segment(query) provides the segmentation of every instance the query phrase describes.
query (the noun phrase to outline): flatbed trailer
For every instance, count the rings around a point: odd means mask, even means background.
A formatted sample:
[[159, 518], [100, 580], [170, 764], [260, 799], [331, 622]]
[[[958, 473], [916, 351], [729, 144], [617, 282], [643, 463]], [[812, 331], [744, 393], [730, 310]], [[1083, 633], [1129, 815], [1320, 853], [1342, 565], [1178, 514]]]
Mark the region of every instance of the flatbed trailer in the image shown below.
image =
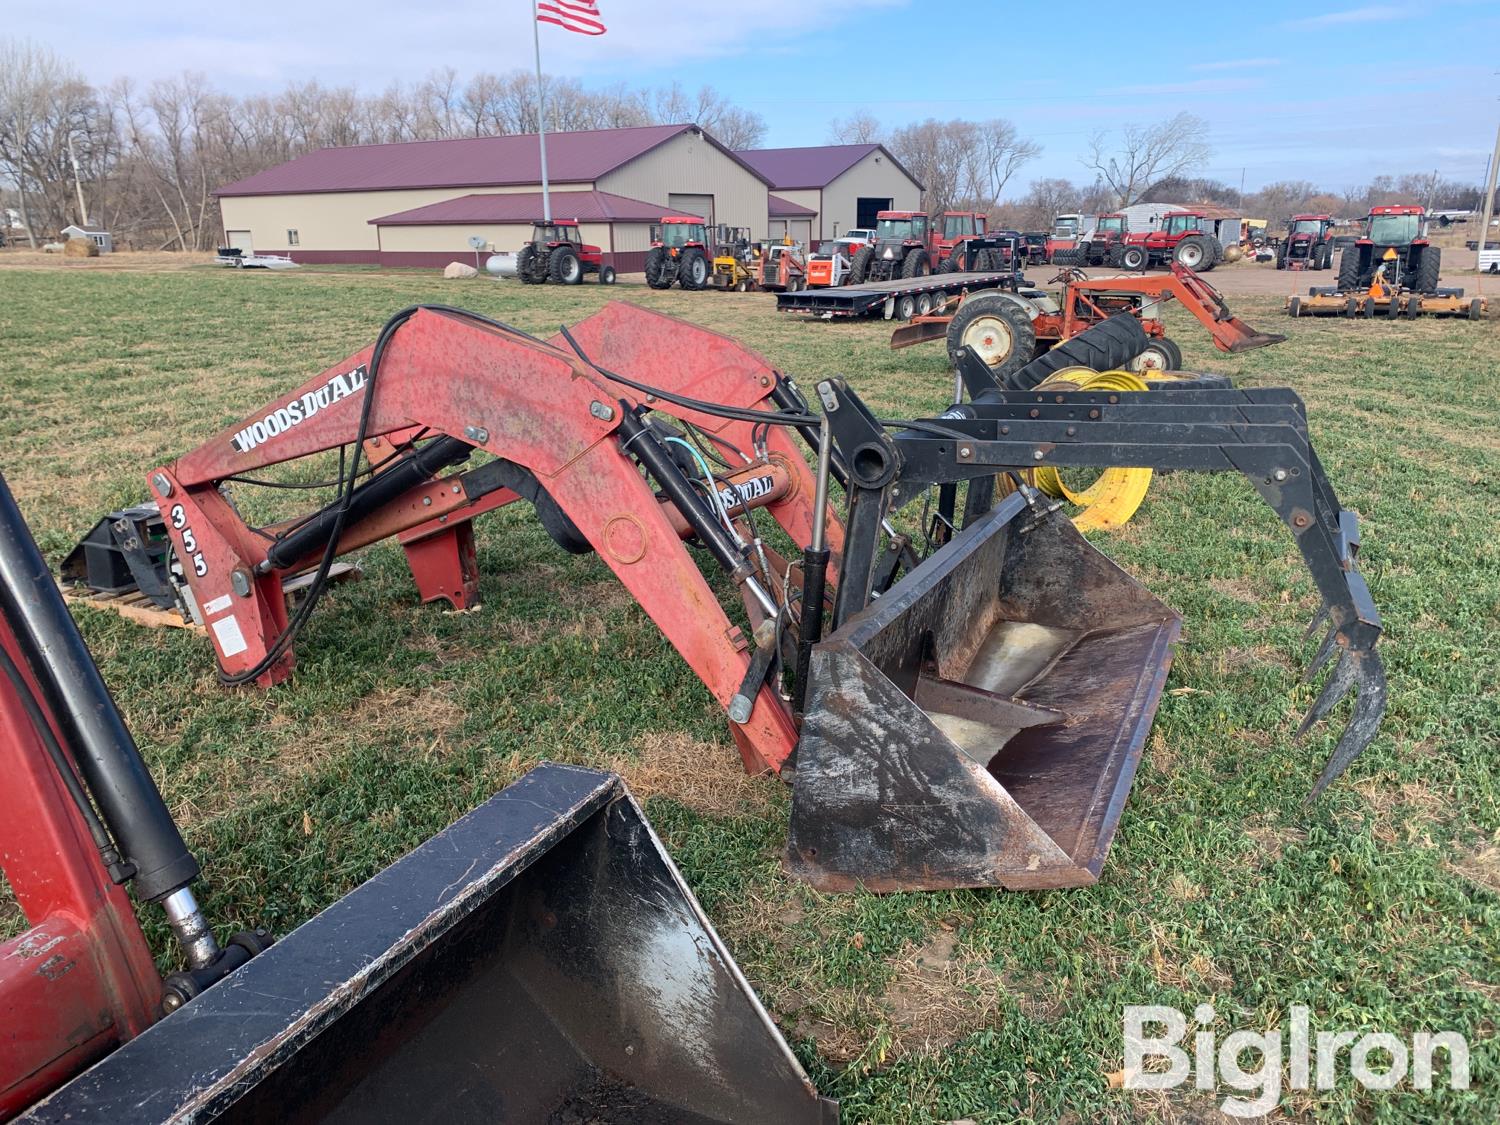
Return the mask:
[[923, 315], [962, 292], [1002, 288], [1014, 292], [1020, 287], [1030, 287], [1030, 283], [1010, 270], [997, 271], [940, 273], [921, 277], [781, 293], [776, 294], [778, 311], [800, 312], [828, 319], [881, 315], [886, 319], [908, 319], [914, 315]]

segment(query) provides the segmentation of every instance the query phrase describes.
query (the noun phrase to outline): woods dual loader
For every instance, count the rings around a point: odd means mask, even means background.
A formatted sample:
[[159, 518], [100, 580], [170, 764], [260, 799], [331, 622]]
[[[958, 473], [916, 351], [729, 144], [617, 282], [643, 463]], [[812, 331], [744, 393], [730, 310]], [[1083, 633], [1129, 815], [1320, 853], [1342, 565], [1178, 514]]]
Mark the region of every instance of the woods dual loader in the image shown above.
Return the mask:
[[[1289, 529], [1323, 603], [1314, 625], [1329, 629], [1314, 666], [1338, 656], [1304, 730], [1358, 685], [1351, 721], [1312, 788], [1320, 792], [1372, 738], [1386, 704], [1377, 613], [1357, 567], [1358, 521], [1339, 501], [1310, 443], [1302, 402], [1291, 390], [1207, 388], [1136, 393], [1035, 386], [1052, 371], [1047, 355], [1000, 381], [970, 350], [960, 360], [970, 399], [922, 419], [880, 418], [842, 378], [820, 381], [806, 398], [796, 383], [729, 337], [618, 301], [548, 340], [449, 306], [413, 306], [391, 318], [377, 340], [147, 477], [167, 541], [161, 577], [208, 628], [224, 683], [272, 685], [292, 674], [294, 648], [338, 555], [395, 535], [404, 548], [421, 599], [468, 608], [479, 592], [472, 520], [522, 499], [565, 551], [598, 553], [722, 706], [747, 771], [778, 773], [793, 785], [786, 867], [822, 890], [1079, 886], [1097, 880], [1164, 686], [1180, 617], [1086, 542], [1054, 504], [1026, 485], [997, 498], [996, 476], [1025, 468], [1118, 465], [1241, 473]], [[271, 466], [341, 450], [336, 497], [290, 522], [251, 527], [231, 497]], [[1102, 340], [1101, 363], [1113, 368], [1143, 350], [1147, 337], [1133, 317], [1116, 317], [1071, 342]], [[740, 605], [722, 605], [699, 560], [735, 589]], [[284, 582], [312, 572], [304, 598], [289, 614]], [[842, 516], [829, 503], [835, 485], [843, 492]]]
[[[191, 891], [200, 872], [71, 619], [4, 481], [0, 478], [0, 765], [6, 801], [0, 827], [0, 1001], [0, 1121], [130, 1124], [153, 1122], [571, 1123], [836, 1123], [837, 1104], [818, 1097], [618, 777], [577, 767], [543, 764], [279, 941], [256, 927], [219, 941]], [[161, 909], [175, 937], [182, 970], [160, 976], [126, 888], [147, 913]]]

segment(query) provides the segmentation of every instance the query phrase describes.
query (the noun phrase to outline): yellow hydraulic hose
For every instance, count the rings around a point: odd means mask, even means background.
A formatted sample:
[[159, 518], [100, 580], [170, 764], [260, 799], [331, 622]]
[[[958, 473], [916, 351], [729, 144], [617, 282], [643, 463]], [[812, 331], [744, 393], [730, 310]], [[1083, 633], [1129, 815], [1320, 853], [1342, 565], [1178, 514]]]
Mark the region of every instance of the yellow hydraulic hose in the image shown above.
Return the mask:
[[[1152, 469], [1112, 467], [1105, 469], [1093, 483], [1083, 490], [1075, 492], [1066, 485], [1056, 468], [1046, 465], [1024, 474], [1035, 486], [1051, 497], [1065, 499], [1083, 510], [1072, 518], [1078, 530], [1104, 530], [1121, 526], [1129, 520], [1144, 500], [1152, 478]], [[1054, 386], [1065, 383], [1082, 390], [1145, 391], [1149, 387], [1138, 374], [1122, 370], [1095, 372], [1079, 366], [1056, 371], [1039, 385]]]

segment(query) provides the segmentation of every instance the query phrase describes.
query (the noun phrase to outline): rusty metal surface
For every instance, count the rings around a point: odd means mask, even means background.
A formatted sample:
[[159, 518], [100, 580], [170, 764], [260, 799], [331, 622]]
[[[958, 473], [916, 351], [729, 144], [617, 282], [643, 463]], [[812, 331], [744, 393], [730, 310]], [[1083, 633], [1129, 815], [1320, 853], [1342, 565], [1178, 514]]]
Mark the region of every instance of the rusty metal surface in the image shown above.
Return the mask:
[[813, 656], [813, 683], [799, 749], [786, 863], [792, 872], [825, 890], [867, 889], [877, 891], [983, 886], [1038, 888], [1084, 885], [1097, 878], [1119, 819], [1168, 670], [1180, 618], [1091, 546], [1057, 512], [1039, 520], [1015, 493], [820, 644]]
[[639, 809], [612, 774], [545, 764], [377, 876], [33, 1110], [23, 1121], [179, 1122], [543, 1122], [564, 1106], [597, 1103], [602, 1091], [628, 1091], [626, 1121], [828, 1123], [838, 1120], [836, 1106], [816, 1093], [688, 891]]

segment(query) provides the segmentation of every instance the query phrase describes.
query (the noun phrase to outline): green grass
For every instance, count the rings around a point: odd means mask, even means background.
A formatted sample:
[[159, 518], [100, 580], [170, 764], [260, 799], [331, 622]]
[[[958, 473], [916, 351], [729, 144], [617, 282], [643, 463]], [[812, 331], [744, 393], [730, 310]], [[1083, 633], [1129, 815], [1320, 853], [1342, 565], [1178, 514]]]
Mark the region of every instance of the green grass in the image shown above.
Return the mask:
[[[1192, 366], [1226, 372], [1248, 385], [1293, 385], [1308, 401], [1313, 437], [1343, 499], [1365, 519], [1364, 568], [1385, 621], [1391, 705], [1378, 740], [1316, 807], [1301, 805], [1347, 709], [1297, 745], [1291, 735], [1314, 690], [1298, 681], [1313, 590], [1281, 525], [1241, 479], [1180, 474], [1159, 478], [1133, 524], [1094, 540], [1184, 615], [1184, 634], [1139, 777], [1099, 885], [1072, 891], [824, 897], [787, 880], [777, 866], [788, 801], [775, 780], [736, 781], [737, 758], [718, 707], [597, 558], [564, 556], [519, 505], [478, 524], [485, 608], [459, 617], [417, 605], [400, 551], [389, 543], [363, 553], [366, 578], [329, 596], [300, 640], [295, 680], [271, 693], [220, 690], [206, 639], [83, 610], [79, 623], [206, 871], [202, 897], [221, 929], [259, 922], [284, 933], [543, 759], [635, 762], [666, 741], [696, 747], [702, 775], [649, 800], [648, 810], [689, 881], [824, 1092], [842, 1099], [846, 1121], [1214, 1119], [1217, 1094], [1121, 1094], [1105, 1078], [1122, 1067], [1121, 1006], [1214, 1004], [1218, 1030], [1278, 1026], [1291, 1003], [1310, 1005], [1315, 1028], [1463, 1031], [1473, 1046], [1474, 1087], [1466, 1094], [1367, 1093], [1346, 1076], [1331, 1093], [1286, 1094], [1280, 1115], [1333, 1121], [1496, 1120], [1500, 1110], [1494, 1030], [1500, 1011], [1500, 826], [1495, 758], [1500, 742], [1499, 438], [1492, 375], [1500, 356], [1496, 323], [1282, 321], [1270, 300], [1241, 300], [1237, 312], [1292, 339], [1275, 348], [1226, 357], [1185, 317], [1172, 327]], [[883, 411], [939, 410], [951, 385], [940, 347], [888, 351], [888, 324], [816, 324], [777, 315], [768, 297], [445, 282], [427, 274], [0, 270], [0, 463], [49, 558], [55, 561], [104, 510], [142, 498], [144, 473], [370, 341], [389, 312], [416, 301], [456, 302], [538, 332], [584, 316], [608, 297], [626, 297], [733, 334], [801, 379], [844, 373]], [[742, 813], [695, 802], [691, 781], [747, 794]], [[165, 968], [171, 948], [152, 911], [141, 912]], [[951, 960], [923, 968], [913, 954], [951, 943]]]

